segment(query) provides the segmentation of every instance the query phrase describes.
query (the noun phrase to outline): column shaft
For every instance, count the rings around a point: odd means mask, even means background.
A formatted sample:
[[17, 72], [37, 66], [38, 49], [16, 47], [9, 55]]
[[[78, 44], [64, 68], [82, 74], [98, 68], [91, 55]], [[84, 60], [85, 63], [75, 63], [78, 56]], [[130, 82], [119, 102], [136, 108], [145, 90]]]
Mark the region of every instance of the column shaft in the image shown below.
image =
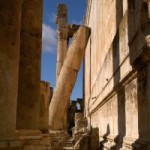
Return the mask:
[[[58, 40], [57, 55], [56, 73], [56, 82], [57, 82], [60, 75], [60, 74], [64, 61], [65, 60], [68, 48], [68, 35], [69, 31], [67, 21], [67, 9], [66, 5], [62, 4], [58, 4], [57, 11], [57, 15], [56, 19], [57, 29]], [[64, 117], [63, 119], [62, 117], [63, 123], [64, 130], [65, 129], [67, 129], [67, 112], [65, 112]]]
[[67, 39], [58, 39], [58, 43], [57, 54], [57, 59], [56, 74], [56, 80], [57, 82], [61, 71], [61, 69], [63, 65], [63, 63], [66, 57], [68, 47], [67, 42], [68, 44]]
[[17, 99], [18, 83], [18, 79], [19, 59], [19, 55], [20, 35], [20, 29], [21, 9], [21, 0], [12, 0], [14, 1], [6, 0], [1, 0], [0, 3], [0, 138], [5, 138], [10, 135], [13, 134], [16, 128], [16, 111]]
[[39, 127], [39, 121], [40, 99], [40, 77], [41, 67], [40, 69], [41, 63], [41, 50], [42, 28], [42, 0], [24, 0], [22, 4], [22, 9], [21, 30], [21, 39], [20, 56], [19, 77], [18, 101], [17, 112], [17, 128], [20, 129], [38, 129]]

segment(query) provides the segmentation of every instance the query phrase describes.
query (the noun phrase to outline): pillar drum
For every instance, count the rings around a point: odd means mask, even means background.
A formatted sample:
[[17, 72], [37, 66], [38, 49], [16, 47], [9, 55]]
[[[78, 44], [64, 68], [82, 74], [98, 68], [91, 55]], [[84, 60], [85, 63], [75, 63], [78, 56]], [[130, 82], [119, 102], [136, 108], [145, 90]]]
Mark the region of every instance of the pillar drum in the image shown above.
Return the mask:
[[41, 67], [40, 69], [41, 63], [41, 50], [42, 28], [42, 0], [34, 0], [30, 1], [28, 0], [24, 0], [22, 4], [22, 9], [21, 30], [21, 40], [20, 51], [19, 82], [18, 96], [17, 117], [17, 129], [39, 129], [39, 113], [40, 107], [40, 75]]
[[64, 116], [65, 112], [67, 112], [68, 101], [69, 99], [73, 88], [77, 77], [77, 73], [79, 70], [84, 54], [86, 46], [88, 41], [90, 29], [84, 26], [81, 26], [78, 31], [74, 35], [72, 43], [67, 53], [67, 56], [64, 63], [58, 80], [56, 86], [52, 99], [50, 107], [50, 109], [49, 124], [51, 128], [51, 129], [55, 129], [58, 130], [63, 129], [63, 124], [62, 120]]
[[5, 139], [13, 135], [16, 128], [16, 111], [17, 99], [18, 83], [18, 79], [19, 59], [19, 54], [20, 36], [20, 32], [21, 4], [21, 0], [15, 0], [11, 1], [5, 0], [1, 0], [0, 3], [0, 139]]
[[[58, 33], [58, 41], [57, 56], [56, 75], [56, 80], [57, 82], [60, 75], [61, 70], [67, 54], [68, 46], [68, 31], [69, 31], [67, 27], [65, 28], [60, 30], [59, 28]], [[62, 119], [63, 121], [63, 127], [66, 131], [67, 127], [67, 112], [64, 113], [64, 118]]]
[[62, 62], [57, 62], [56, 67], [56, 81], [57, 81], [60, 74], [61, 69], [63, 64]]
[[[66, 39], [58, 39], [58, 43], [57, 54], [57, 61], [60, 62], [60, 61], [64, 62], [67, 52], [68, 47], [67, 42], [68, 44], [67, 38], [66, 36]], [[65, 32], [65, 31], [64, 30], [64, 32]]]
[[62, 67], [67, 54], [68, 46], [68, 31], [70, 31], [66, 28], [62, 30], [58, 29], [58, 40], [57, 55], [57, 61], [56, 76], [56, 80], [57, 82], [61, 71], [61, 69]]

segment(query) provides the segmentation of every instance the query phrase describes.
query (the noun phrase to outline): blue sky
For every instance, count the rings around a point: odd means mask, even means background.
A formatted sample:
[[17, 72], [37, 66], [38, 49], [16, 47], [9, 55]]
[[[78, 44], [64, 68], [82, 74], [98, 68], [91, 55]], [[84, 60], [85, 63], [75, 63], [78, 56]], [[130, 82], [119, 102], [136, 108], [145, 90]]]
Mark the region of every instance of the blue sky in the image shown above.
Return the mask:
[[[43, 9], [43, 28], [42, 47], [42, 58], [41, 71], [41, 79], [46, 81], [50, 82], [51, 86], [54, 87], [55, 87], [56, 73], [56, 59], [57, 41], [56, 28], [55, 19], [57, 8], [57, 4], [60, 3], [66, 4], [68, 9], [68, 23], [71, 24], [82, 24], [83, 20], [83, 16], [85, 15], [86, 5], [86, 0], [44, 0]], [[82, 88], [83, 76], [83, 72], [82, 74], [83, 67], [81, 67], [79, 72], [77, 81], [71, 97], [72, 100], [83, 97], [82, 96]]]

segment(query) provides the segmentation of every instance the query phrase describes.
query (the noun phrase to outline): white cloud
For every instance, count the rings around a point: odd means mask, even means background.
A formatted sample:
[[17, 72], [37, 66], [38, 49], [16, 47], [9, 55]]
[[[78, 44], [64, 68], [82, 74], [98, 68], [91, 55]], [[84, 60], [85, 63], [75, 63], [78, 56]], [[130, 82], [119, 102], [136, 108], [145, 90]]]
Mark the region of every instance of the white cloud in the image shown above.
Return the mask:
[[45, 52], [54, 52], [56, 49], [57, 45], [56, 30], [55, 30], [49, 25], [43, 24], [42, 35], [42, 51]]

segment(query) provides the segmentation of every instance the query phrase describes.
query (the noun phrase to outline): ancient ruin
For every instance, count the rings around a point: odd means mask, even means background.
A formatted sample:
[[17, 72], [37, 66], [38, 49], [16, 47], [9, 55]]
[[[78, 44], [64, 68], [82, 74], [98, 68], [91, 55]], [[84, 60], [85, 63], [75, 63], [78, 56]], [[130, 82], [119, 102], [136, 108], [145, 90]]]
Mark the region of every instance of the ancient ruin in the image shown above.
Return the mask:
[[85, 25], [90, 27], [92, 31], [85, 54], [85, 67], [84, 82], [85, 80], [84, 90], [85, 116], [87, 117], [89, 126], [95, 127], [99, 127], [99, 140], [101, 149], [118, 149], [127, 150], [131, 149], [142, 150], [149, 150], [150, 148], [149, 140], [150, 134], [150, 125], [149, 127], [150, 120], [149, 116], [150, 111], [149, 98], [149, 62], [150, 58], [149, 51], [150, 20], [149, 19], [150, 5], [150, 0], [128, 0], [100, 1], [88, 0], [86, 15], [85, 20]]
[[[67, 20], [67, 8], [65, 4], [58, 4], [56, 19], [58, 40], [57, 45], [56, 77], [57, 81], [54, 91], [50, 83], [41, 80], [40, 74], [41, 68], [42, 21], [43, 0], [1, 0], [0, 3], [0, 150], [99, 150], [150, 150], [150, 51], [150, 0], [87, 0], [87, 7], [83, 25], [69, 24]], [[75, 101], [69, 99], [75, 83], [82, 60], [84, 60], [84, 97]], [[72, 39], [69, 45], [69, 39]]]
[[[90, 29], [83, 26], [82, 25], [74, 35], [72, 43], [68, 50], [67, 55], [60, 74], [52, 99], [50, 107], [50, 114], [49, 118], [50, 122], [50, 127], [53, 129], [59, 130], [63, 129], [62, 120], [65, 112], [67, 112], [67, 104], [69, 103], [68, 101], [70, 97], [72, 90], [76, 80], [77, 74], [78, 71], [82, 61], [84, 55], [84, 51], [86, 47], [87, 43], [90, 33]], [[82, 40], [82, 43], [79, 42]], [[65, 89], [64, 87], [63, 85], [65, 85]], [[58, 115], [57, 117], [55, 116]]]
[[33, 1], [24, 0], [22, 4], [21, 17], [21, 24], [20, 43], [20, 47], [19, 68], [18, 90], [17, 111], [17, 129], [25, 129], [30, 130], [35, 129], [39, 130], [39, 122], [40, 104], [40, 76], [41, 66], [40, 68], [41, 62], [41, 48], [42, 40], [41, 42], [42, 34], [42, 0], [31, 0]]

